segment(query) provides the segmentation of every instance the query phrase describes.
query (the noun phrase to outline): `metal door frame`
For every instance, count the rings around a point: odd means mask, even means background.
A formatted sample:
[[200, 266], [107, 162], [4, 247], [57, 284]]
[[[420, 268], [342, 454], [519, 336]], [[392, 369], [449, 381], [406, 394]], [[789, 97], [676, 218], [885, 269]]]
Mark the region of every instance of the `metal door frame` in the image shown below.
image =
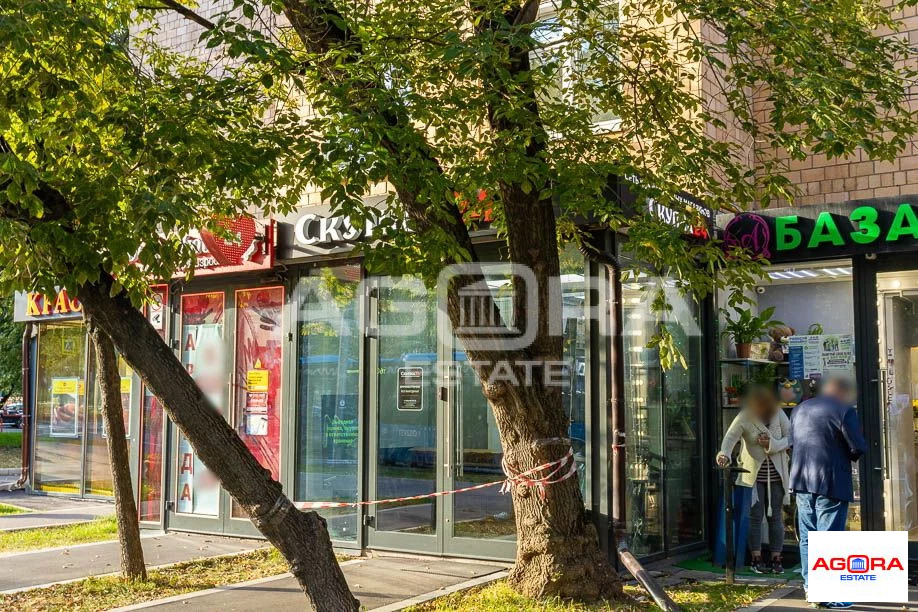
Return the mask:
[[[854, 258], [856, 352], [858, 388], [858, 404], [868, 448], [860, 467], [862, 520], [862, 529], [884, 531], [885, 527], [884, 467], [885, 447], [884, 416], [885, 407], [881, 405], [882, 378], [879, 374], [880, 357], [879, 350], [880, 332], [879, 319], [881, 315], [878, 299], [877, 274], [918, 269], [918, 253], [900, 253], [873, 257], [860, 256]], [[909, 541], [909, 558], [918, 558], [918, 542]]]
[[[367, 475], [366, 488], [367, 500], [378, 499], [377, 492], [379, 445], [379, 341], [378, 327], [379, 317], [379, 277], [366, 277], [367, 295], [366, 359], [368, 364], [367, 391], [367, 438], [368, 442], [367, 463], [364, 471]], [[385, 506], [373, 505], [368, 507], [364, 518], [365, 540], [368, 548], [417, 552], [440, 555], [444, 553], [444, 506], [442, 497], [436, 497], [431, 499], [435, 506], [435, 534], [431, 535], [384, 531], [376, 529], [377, 515]], [[444, 490], [445, 482], [442, 461], [445, 451], [445, 437], [441, 434], [446, 431], [444, 420], [446, 399], [438, 393], [432, 409], [436, 410], [436, 427], [435, 490]], [[437, 359], [442, 361], [443, 349], [439, 329], [437, 335]]]

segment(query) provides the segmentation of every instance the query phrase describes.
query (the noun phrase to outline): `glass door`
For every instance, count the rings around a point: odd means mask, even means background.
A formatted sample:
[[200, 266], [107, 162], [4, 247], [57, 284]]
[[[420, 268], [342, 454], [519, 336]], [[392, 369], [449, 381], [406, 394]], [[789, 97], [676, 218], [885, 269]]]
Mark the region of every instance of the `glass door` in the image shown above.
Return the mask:
[[910, 270], [877, 274], [880, 341], [880, 396], [885, 446], [884, 453], [884, 483], [885, 529], [908, 531], [910, 544], [918, 543], [918, 429], [916, 417], [918, 413], [918, 270]]
[[[444, 479], [447, 490], [459, 489], [502, 480], [504, 476], [502, 466], [503, 452], [496, 422], [491, 409], [484, 396], [478, 376], [455, 339], [451, 338], [453, 342], [452, 361], [444, 371], [449, 388], [447, 411], [448, 430]], [[484, 488], [445, 497], [444, 552], [452, 554], [509, 559], [516, 555], [516, 524], [511, 494], [501, 493], [499, 484]]]
[[[222, 291], [181, 295], [179, 330], [180, 358], [186, 369], [215, 407], [226, 417], [228, 373], [224, 323], [225, 319], [225, 297]], [[223, 531], [223, 520], [221, 509], [221, 488], [216, 477], [200, 460], [189, 442], [180, 432], [176, 432], [173, 490], [169, 526], [177, 529], [188, 528], [209, 531]]]
[[[421, 281], [411, 277], [373, 279], [373, 299], [370, 306], [370, 319], [376, 326], [372, 333], [370, 364], [375, 364], [375, 375], [370, 376], [370, 455], [369, 500], [394, 499], [424, 495], [436, 492], [444, 485], [441, 437], [437, 433], [444, 430], [442, 415], [445, 397], [438, 386], [437, 367], [441, 354], [438, 343], [435, 293], [426, 289]], [[441, 552], [441, 498], [432, 497], [399, 501], [369, 507], [367, 518], [369, 546], [436, 553]]]

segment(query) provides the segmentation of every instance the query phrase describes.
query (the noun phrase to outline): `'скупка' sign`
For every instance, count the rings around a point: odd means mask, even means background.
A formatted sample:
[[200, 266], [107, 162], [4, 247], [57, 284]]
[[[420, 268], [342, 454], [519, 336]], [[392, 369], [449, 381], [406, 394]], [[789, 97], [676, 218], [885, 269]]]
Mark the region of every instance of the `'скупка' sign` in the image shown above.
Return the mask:
[[723, 231], [725, 248], [745, 248], [751, 255], [773, 261], [787, 261], [822, 257], [845, 256], [861, 253], [883, 253], [918, 249], [918, 197], [905, 197], [852, 203], [821, 208], [811, 207], [771, 210], [737, 215], [727, 223]]

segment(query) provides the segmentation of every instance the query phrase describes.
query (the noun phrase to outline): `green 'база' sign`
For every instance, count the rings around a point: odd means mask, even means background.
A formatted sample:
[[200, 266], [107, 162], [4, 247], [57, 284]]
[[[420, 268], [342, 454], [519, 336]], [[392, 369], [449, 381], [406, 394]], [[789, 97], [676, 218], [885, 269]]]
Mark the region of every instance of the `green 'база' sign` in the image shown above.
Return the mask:
[[744, 213], [733, 217], [722, 231], [725, 249], [742, 248], [753, 256], [776, 261], [853, 255], [860, 253], [881, 253], [899, 251], [918, 250], [918, 198], [909, 196], [896, 200], [879, 200], [830, 206], [823, 210], [802, 207], [755, 213]]
[[821, 212], [816, 218], [812, 229], [807, 238], [799, 227], [800, 219], [799, 215], [786, 215], [775, 217], [775, 238], [777, 251], [793, 250], [805, 245], [806, 249], [814, 249], [824, 245], [842, 247], [850, 242], [859, 245], [868, 245], [878, 241], [895, 242], [908, 238], [918, 241], [918, 216], [911, 204], [903, 203], [898, 207], [890, 224], [886, 228], [880, 221], [880, 212], [876, 207], [867, 205], [857, 207], [850, 212], [849, 220], [855, 229], [849, 230], [840, 228], [831, 212]]

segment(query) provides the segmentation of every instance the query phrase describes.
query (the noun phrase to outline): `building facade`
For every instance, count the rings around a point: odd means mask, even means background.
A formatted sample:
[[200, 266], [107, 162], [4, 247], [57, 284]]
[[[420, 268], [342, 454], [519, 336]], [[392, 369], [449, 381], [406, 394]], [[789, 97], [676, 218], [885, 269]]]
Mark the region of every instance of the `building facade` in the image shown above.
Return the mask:
[[[436, 292], [414, 278], [371, 276], [351, 248], [372, 231], [332, 214], [315, 191], [287, 218], [238, 221], [245, 248], [233, 253], [211, 236], [190, 236], [200, 247], [198, 272], [192, 281], [177, 279], [157, 287], [158, 302], [148, 308], [148, 318], [249, 448], [299, 505], [338, 504], [321, 510], [336, 546], [505, 559], [514, 557], [516, 531], [511, 500], [494, 486], [460, 494], [374, 504], [369, 502], [421, 496], [502, 480], [501, 449], [495, 424], [474, 371], [452, 333], [436, 318]], [[672, 289], [670, 279], [637, 277], [623, 286], [628, 540], [636, 554], [649, 558], [711, 547], [716, 537], [722, 486], [713, 465], [722, 433], [735, 414], [739, 389], [750, 382], [774, 384], [788, 411], [818, 389], [818, 381], [833, 371], [849, 372], [858, 382], [858, 405], [871, 450], [857, 467], [858, 499], [849, 518], [851, 528], [905, 530], [918, 542], [918, 335], [918, 150], [914, 141], [894, 163], [866, 161], [860, 154], [839, 162], [814, 155], [801, 162], [789, 161], [789, 178], [802, 189], [794, 209], [776, 201], [773, 208], [718, 222], [724, 239], [758, 250], [772, 265], [753, 297], [760, 309], [775, 306], [775, 316], [793, 329], [780, 353], [740, 359], [718, 331], [721, 322], [715, 297], [697, 302], [670, 290], [673, 311], [662, 320], [648, 301], [645, 287]], [[32, 324], [28, 378], [31, 489], [36, 493], [110, 497], [111, 485], [92, 356], [78, 305], [63, 289], [55, 296], [24, 294], [17, 299], [17, 318]], [[612, 432], [609, 423], [610, 378], [609, 281], [603, 268], [570, 249], [562, 254], [560, 332], [564, 338], [564, 405], [585, 503], [607, 549], [614, 551], [610, 524]], [[140, 519], [148, 527], [254, 536], [258, 533], [199, 459], [137, 376], [122, 364], [122, 392]], [[648, 342], [662, 324], [671, 328], [686, 358], [686, 367], [665, 370]], [[163, 16], [159, 41], [174, 48], [191, 48], [201, 30], [175, 13]], [[501, 243], [485, 229], [474, 237], [486, 259], [501, 261]], [[901, 9], [908, 37], [918, 32], [915, 7]], [[372, 186], [369, 197], [383, 198], [391, 189], [384, 184]], [[610, 253], [620, 249], [611, 232], [601, 237]], [[786, 514], [792, 543], [792, 512]]]

